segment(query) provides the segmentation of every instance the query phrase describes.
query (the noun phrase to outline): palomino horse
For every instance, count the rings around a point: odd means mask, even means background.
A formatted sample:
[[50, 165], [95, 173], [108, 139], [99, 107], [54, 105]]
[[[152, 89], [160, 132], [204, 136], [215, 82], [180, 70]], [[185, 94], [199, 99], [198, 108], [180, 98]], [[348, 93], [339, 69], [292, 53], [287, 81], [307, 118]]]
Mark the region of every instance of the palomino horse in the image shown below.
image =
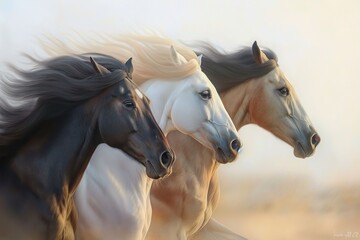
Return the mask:
[[[270, 51], [262, 52], [255, 42], [252, 48], [246, 48], [232, 54], [223, 54], [209, 45], [205, 45], [201, 48], [204, 55], [202, 68], [218, 90], [225, 106], [238, 129], [247, 124], [254, 123], [267, 130], [293, 147], [295, 156], [302, 158], [309, 157], [314, 151], [320, 140], [298, 99], [293, 88], [278, 66], [275, 54]], [[153, 211], [153, 215], [147, 239], [156, 240], [170, 239], [175, 240], [194, 239], [198, 240], [243, 239], [242, 237], [232, 232], [212, 218], [212, 213], [218, 202], [219, 196], [219, 184], [217, 172], [219, 164], [215, 161], [214, 156], [210, 151], [188, 137], [178, 132], [173, 132], [168, 137], [170, 144], [176, 152], [177, 160], [172, 173], [169, 177], [153, 184], [151, 191], [151, 200]]]
[[93, 152], [98, 144], [105, 143], [122, 150], [146, 166], [149, 176], [157, 178], [168, 174], [173, 160], [173, 154], [163, 134], [150, 111], [148, 98], [137, 95], [139, 91], [129, 78], [132, 70], [132, 64], [129, 60], [125, 65], [110, 56], [92, 54], [103, 66], [87, 56], [65, 56], [41, 62], [37, 61], [37, 68], [32, 71], [15, 70], [20, 79], [4, 79], [0, 86], [9, 99], [2, 99], [0, 106], [1, 121], [0, 148], [0, 229], [1, 239], [74, 239], [75, 218], [71, 218], [74, 193]]
[[[192, 50], [179, 43], [165, 38], [153, 36], [128, 36], [101, 43], [97, 46], [92, 45], [87, 48], [83, 46], [80, 51], [86, 51], [92, 49], [105, 53], [115, 53], [119, 59], [125, 59], [129, 56], [133, 56], [135, 70], [133, 74], [135, 83], [142, 83], [141, 88], [151, 100], [151, 107], [155, 117], [165, 134], [173, 130], [177, 130], [193, 138], [211, 151], [215, 151], [215, 155], [219, 162], [226, 163], [234, 160], [240, 147], [240, 143], [237, 137], [237, 132], [220, 99], [214, 87], [205, 75], [200, 71], [200, 60]], [[139, 164], [128, 165], [121, 164], [119, 159], [127, 159], [122, 153], [103, 146], [93, 157], [76, 194], [76, 204], [79, 214], [79, 236], [83, 239], [118, 239], [144, 239], [151, 220], [151, 211], [149, 193], [152, 181], [147, 178]], [[187, 60], [174, 49], [191, 56]], [[108, 194], [99, 195], [100, 191]], [[79, 51], [74, 49], [66, 51]]]

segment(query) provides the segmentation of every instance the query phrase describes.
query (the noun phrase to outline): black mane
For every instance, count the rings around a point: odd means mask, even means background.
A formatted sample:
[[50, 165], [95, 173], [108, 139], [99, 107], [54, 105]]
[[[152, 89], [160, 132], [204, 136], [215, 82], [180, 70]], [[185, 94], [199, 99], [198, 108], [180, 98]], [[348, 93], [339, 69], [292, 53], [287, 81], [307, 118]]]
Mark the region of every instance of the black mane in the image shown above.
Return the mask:
[[219, 92], [225, 91], [250, 79], [257, 78], [265, 75], [278, 66], [276, 53], [268, 49], [262, 50], [269, 59], [270, 60], [262, 64], [257, 64], [253, 58], [252, 49], [249, 47], [245, 47], [233, 53], [228, 54], [228, 53], [220, 51], [210, 44], [205, 42], [202, 42], [195, 47], [198, 54], [203, 54], [202, 62], [201, 66], [202, 70], [208, 77]]
[[[13, 68], [15, 75], [4, 78], [0, 83], [0, 88], [4, 95], [0, 100], [0, 160], [4, 160], [12, 154], [28, 139], [30, 134], [40, 127], [43, 122], [56, 118], [68, 110], [79, 105], [85, 101], [97, 95], [105, 89], [117, 83], [126, 76], [125, 67], [121, 62], [109, 56], [98, 54], [86, 54], [82, 55], [63, 56], [44, 61], [40, 61], [30, 58], [37, 66], [31, 71], [26, 71]], [[90, 62], [89, 56], [91, 56], [100, 64], [109, 69], [111, 73], [104, 76], [96, 73]]]

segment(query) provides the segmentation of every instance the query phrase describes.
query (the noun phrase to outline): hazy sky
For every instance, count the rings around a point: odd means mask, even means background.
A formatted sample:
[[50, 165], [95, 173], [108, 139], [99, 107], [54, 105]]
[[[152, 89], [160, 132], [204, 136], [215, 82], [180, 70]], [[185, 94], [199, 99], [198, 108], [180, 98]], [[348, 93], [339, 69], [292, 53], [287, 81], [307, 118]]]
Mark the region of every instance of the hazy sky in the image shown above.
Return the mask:
[[46, 34], [52, 34], [59, 37], [74, 33], [109, 34], [150, 29], [181, 40], [207, 40], [227, 50], [234, 50], [238, 47], [252, 44], [254, 40], [277, 53], [280, 66], [295, 88], [303, 105], [323, 140], [314, 156], [305, 160], [295, 158], [290, 147], [258, 127], [251, 126], [243, 128], [240, 132], [245, 147], [238, 162], [220, 168], [222, 173], [243, 174], [306, 174], [317, 184], [336, 182], [345, 183], [359, 181], [360, 141], [360, 80], [359, 76], [360, 34], [360, 1], [355, 0], [333, 1], [328, 0], [318, 1], [285, 1], [197, 0], [182, 0], [178, 1], [164, 0], [140, 1], [118, 0], [104, 0], [100, 1], [82, 0], [75, 1], [71, 0], [0, 0], [0, 71], [5, 60], [17, 64], [23, 60], [18, 56], [23, 52], [34, 53], [38, 47], [37, 39]]

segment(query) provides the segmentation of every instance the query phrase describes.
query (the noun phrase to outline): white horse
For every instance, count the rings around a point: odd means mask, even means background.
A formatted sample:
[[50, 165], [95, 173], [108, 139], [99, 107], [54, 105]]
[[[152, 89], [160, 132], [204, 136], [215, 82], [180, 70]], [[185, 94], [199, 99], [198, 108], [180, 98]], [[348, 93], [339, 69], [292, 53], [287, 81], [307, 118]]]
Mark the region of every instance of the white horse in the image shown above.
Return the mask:
[[[294, 155], [301, 158], [310, 157], [321, 140], [298, 99], [294, 89], [281, 70], [278, 65], [276, 55], [269, 50], [262, 52], [255, 42], [252, 48], [246, 48], [231, 54], [222, 53], [210, 46], [202, 47], [204, 54], [202, 68], [219, 92], [225, 106], [238, 129], [247, 124], [256, 124], [270, 132], [294, 148]], [[152, 240], [183, 240], [187, 239], [196, 240], [240, 240], [245, 238], [233, 232], [211, 217], [218, 203], [219, 197], [219, 183], [217, 171], [219, 165], [215, 159], [213, 153], [204, 148], [188, 137], [178, 132], [172, 132], [168, 137], [171, 146], [177, 154], [177, 160], [174, 164], [173, 173], [167, 178], [154, 183], [151, 190], [151, 199], [153, 211], [153, 216], [147, 239]]]
[[[141, 84], [140, 88], [151, 101], [151, 108], [155, 118], [166, 135], [174, 129], [190, 136], [209, 149], [214, 152], [219, 162], [226, 163], [234, 160], [241, 146], [237, 136], [237, 131], [225, 109], [216, 90], [204, 73], [200, 70], [200, 60], [192, 50], [174, 41], [158, 37], [133, 36], [118, 38], [115, 42], [84, 47], [80, 47], [76, 50], [70, 48], [65, 51], [94, 51], [112, 55], [121, 60], [133, 57], [134, 72], [133, 77], [135, 82]], [[102, 145], [96, 151], [93, 156], [75, 195], [76, 205], [78, 212], [78, 227], [77, 236], [81, 239], [144, 239], [150, 224], [151, 216], [151, 208], [149, 194], [152, 182], [146, 175], [144, 167], [136, 162], [127, 160], [128, 156], [121, 152], [106, 145]], [[175, 50], [174, 46], [190, 58], [186, 59]]]

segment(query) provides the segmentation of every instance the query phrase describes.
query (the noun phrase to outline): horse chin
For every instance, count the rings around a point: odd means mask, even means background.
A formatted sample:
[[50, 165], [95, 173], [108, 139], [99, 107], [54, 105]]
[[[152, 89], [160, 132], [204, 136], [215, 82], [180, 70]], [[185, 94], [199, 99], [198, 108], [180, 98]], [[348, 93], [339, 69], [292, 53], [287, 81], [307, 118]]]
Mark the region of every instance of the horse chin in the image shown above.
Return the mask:
[[224, 164], [232, 162], [236, 160], [237, 155], [233, 154], [227, 155], [229, 154], [225, 154], [225, 152], [220, 148], [219, 148], [215, 151], [215, 155], [216, 161], [222, 164]]
[[294, 153], [295, 157], [299, 158], [303, 158], [304, 159], [311, 156], [314, 152], [314, 149], [311, 149], [311, 147], [307, 147], [307, 148], [303, 146], [303, 144], [299, 141], [297, 141], [294, 148]]
[[[203, 128], [198, 131], [193, 133], [193, 137], [204, 146], [213, 151], [214, 152], [216, 161], [223, 164], [229, 163], [235, 161], [239, 152], [241, 148], [241, 143], [239, 142], [240, 146], [238, 151], [233, 150], [231, 147], [231, 143], [237, 136], [235, 133], [232, 135], [228, 128], [217, 129], [213, 124], [206, 123], [205, 128]], [[219, 138], [220, 135], [223, 138]]]
[[170, 174], [171, 170], [166, 170], [166, 169], [158, 171], [151, 162], [150, 160], [146, 160], [144, 164], [146, 169], [146, 173], [149, 178], [156, 179], [162, 178]]

